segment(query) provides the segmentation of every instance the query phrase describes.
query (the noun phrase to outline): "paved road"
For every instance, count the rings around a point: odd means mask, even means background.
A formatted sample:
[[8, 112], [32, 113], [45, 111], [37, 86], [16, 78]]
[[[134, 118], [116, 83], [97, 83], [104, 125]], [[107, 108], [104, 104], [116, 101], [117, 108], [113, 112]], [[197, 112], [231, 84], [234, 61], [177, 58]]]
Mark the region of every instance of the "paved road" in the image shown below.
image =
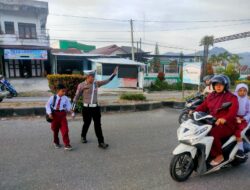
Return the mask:
[[160, 109], [149, 112], [140, 112], [107, 114], [103, 115], [103, 127], [106, 140], [111, 146], [108, 150], [102, 150], [97, 148], [97, 142], [92, 127], [89, 132], [88, 138], [90, 142], [87, 144], [80, 144], [79, 140], [81, 120], [79, 118], [74, 121], [69, 121], [71, 142], [74, 149], [72, 152], [65, 152], [63, 149], [55, 150], [51, 144], [51, 133], [48, 125], [43, 118], [26, 118], [7, 120], [0, 121], [0, 190], [109, 190], [164, 190], [168, 189], [173, 190], [204, 190], [211, 189], [230, 190], [232, 189], [243, 190], [249, 189], [250, 166], [249, 162], [237, 168], [231, 168], [202, 177], [194, 175], [186, 182], [182, 183], [177, 183], [172, 180], [169, 174], [169, 165], [171, 158], [171, 153], [177, 143], [176, 138], [176, 134], [178, 111], [173, 109]]

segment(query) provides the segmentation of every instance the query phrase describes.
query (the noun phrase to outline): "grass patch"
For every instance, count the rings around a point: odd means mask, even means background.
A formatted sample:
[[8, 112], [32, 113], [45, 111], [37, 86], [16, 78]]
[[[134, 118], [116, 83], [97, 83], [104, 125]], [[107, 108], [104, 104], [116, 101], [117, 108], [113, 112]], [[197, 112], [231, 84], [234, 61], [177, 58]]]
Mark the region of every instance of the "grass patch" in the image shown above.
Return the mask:
[[120, 97], [120, 99], [125, 100], [129, 100], [142, 101], [146, 100], [146, 98], [143, 94], [139, 94], [125, 93], [126, 94], [122, 94]]

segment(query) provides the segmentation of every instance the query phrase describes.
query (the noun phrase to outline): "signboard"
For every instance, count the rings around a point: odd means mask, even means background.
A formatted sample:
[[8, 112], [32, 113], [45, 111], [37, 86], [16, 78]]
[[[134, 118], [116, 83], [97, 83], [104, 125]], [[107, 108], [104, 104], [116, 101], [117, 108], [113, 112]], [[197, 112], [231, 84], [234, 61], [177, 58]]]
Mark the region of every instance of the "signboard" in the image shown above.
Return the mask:
[[186, 62], [184, 63], [183, 64], [183, 83], [194, 84], [199, 85], [200, 83], [201, 67], [202, 63], [200, 62]]
[[47, 50], [30, 50], [14, 49], [4, 49], [4, 59], [18, 59], [35, 60], [46, 60], [48, 59]]

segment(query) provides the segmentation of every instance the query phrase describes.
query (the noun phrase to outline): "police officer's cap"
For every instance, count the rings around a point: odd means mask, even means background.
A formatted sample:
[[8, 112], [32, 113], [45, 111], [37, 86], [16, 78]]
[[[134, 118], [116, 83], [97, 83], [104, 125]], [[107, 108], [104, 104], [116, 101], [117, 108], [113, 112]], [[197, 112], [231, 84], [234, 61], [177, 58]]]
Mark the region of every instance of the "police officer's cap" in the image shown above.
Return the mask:
[[96, 71], [94, 70], [90, 70], [88, 71], [84, 71], [84, 74], [88, 76], [92, 76], [95, 77]]

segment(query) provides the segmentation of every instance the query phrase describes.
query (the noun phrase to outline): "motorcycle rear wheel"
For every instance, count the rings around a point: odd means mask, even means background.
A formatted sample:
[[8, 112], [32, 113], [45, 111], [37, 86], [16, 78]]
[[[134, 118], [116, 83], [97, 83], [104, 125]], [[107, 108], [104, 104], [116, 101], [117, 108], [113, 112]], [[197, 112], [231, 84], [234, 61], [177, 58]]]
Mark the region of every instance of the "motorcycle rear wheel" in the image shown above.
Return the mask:
[[182, 182], [188, 179], [189, 177], [192, 173], [194, 169], [194, 163], [190, 153], [186, 152], [183, 153], [178, 155], [176, 155], [174, 156], [171, 161], [170, 166], [170, 172], [171, 176], [174, 180], [178, 182]]

